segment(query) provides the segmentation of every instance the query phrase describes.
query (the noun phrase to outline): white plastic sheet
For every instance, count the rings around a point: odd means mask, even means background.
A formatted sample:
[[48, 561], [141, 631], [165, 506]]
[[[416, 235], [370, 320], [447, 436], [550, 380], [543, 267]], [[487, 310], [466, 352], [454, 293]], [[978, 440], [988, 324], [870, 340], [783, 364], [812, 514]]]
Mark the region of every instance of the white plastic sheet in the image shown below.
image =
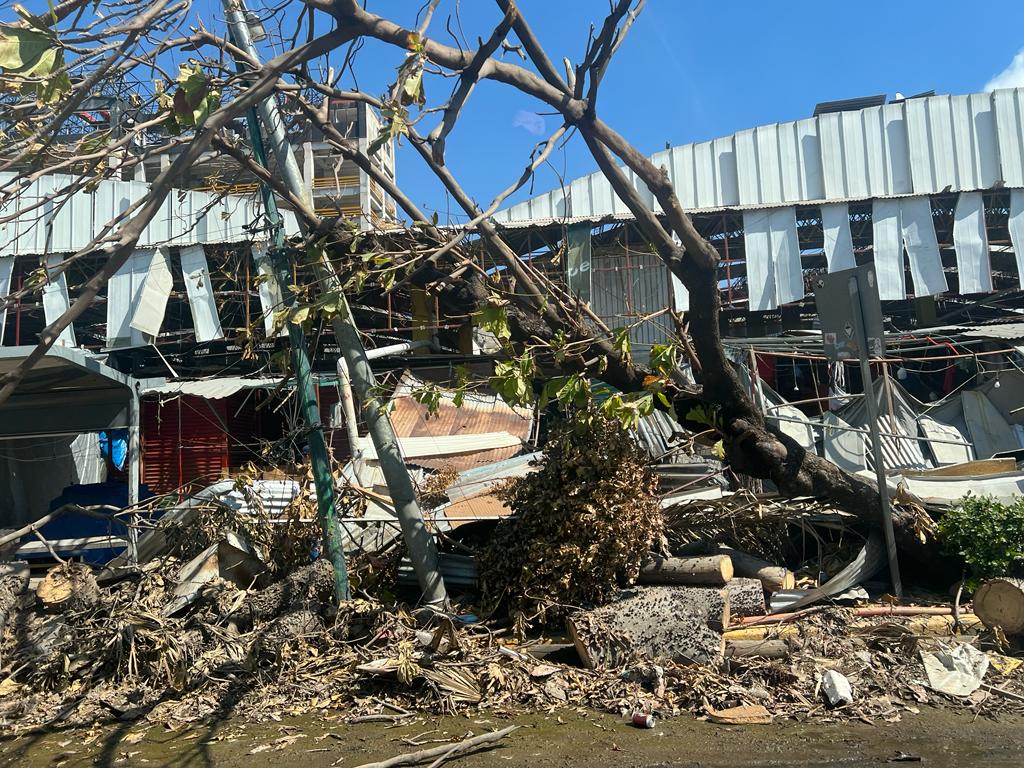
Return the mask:
[[3, 345], [6, 322], [7, 310], [2, 304], [10, 292], [15, 256], [0, 256], [0, 345]]
[[989, 665], [988, 655], [965, 642], [953, 644], [938, 643], [934, 651], [919, 650], [920, 655], [928, 680], [929, 687], [944, 694], [956, 696], [967, 696], [981, 687]]
[[915, 297], [934, 295], [945, 292], [948, 288], [943, 270], [929, 197], [913, 197], [900, 200], [901, 231], [909, 262]]
[[107, 347], [111, 349], [144, 346], [147, 342], [142, 332], [130, 325], [134, 309], [138, 305], [146, 275], [154, 257], [155, 249], [143, 249], [134, 252], [108, 282], [107, 293]]
[[1020, 189], [1011, 189], [1009, 221], [1009, 232], [1016, 259], [1019, 285], [1024, 290], [1024, 190]]
[[224, 334], [221, 325], [213, 293], [205, 252], [201, 245], [183, 247], [180, 252], [181, 266], [193, 320], [193, 325], [196, 341], [205, 342], [223, 338]]
[[[42, 300], [44, 311], [45, 320], [48, 326], [62, 316], [70, 306], [70, 302], [65, 273], [61, 272], [58, 276], [43, 286], [42, 293]], [[76, 342], [73, 327], [70, 323], [60, 334], [56, 342], [57, 345], [68, 347], [76, 347]], [[59, 254], [54, 254], [46, 257], [45, 262], [48, 270], [52, 270], [58, 267], [63, 261], [63, 256]]]
[[851, 233], [849, 223], [849, 213], [847, 203], [821, 205], [824, 240], [824, 247], [829, 273], [852, 268], [856, 266]]
[[150, 340], [154, 339], [158, 336], [165, 315], [167, 302], [173, 285], [173, 278], [171, 273], [168, 248], [162, 247], [157, 249], [153, 256], [143, 282], [137, 303], [134, 308], [130, 324], [131, 328], [140, 331]]
[[773, 309], [782, 304], [798, 301], [804, 297], [804, 287], [794, 207], [763, 211], [751, 211], [743, 214], [744, 236], [750, 311], [761, 311]]
[[959, 294], [991, 293], [993, 289], [989, 249], [985, 221], [984, 201], [981, 192], [964, 192], [959, 195], [954, 217], [953, 237], [959, 277]]
[[873, 230], [873, 254], [876, 274], [879, 282], [879, 295], [881, 300], [900, 300], [906, 297], [906, 290], [903, 263], [902, 236], [900, 222], [900, 205], [898, 200], [875, 200], [873, 204], [872, 220]]

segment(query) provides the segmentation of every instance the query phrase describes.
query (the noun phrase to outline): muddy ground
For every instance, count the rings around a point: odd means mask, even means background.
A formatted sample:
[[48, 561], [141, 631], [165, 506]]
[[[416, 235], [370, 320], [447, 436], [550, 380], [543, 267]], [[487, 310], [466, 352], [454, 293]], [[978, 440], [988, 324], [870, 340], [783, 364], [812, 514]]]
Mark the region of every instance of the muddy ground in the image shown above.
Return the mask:
[[658, 722], [653, 730], [639, 730], [612, 716], [572, 710], [506, 719], [479, 717], [420, 718], [398, 725], [375, 723], [346, 724], [344, 719], [294, 718], [271, 724], [243, 724], [231, 721], [172, 732], [139, 724], [48, 733], [0, 740], [0, 764], [30, 768], [74, 768], [78, 766], [201, 766], [297, 768], [335, 765], [346, 768], [437, 745], [433, 742], [413, 747], [402, 740], [448, 739], [514, 724], [522, 725], [498, 747], [448, 763], [463, 768], [486, 766], [594, 767], [689, 766], [713, 767], [764, 766], [877, 765], [900, 762], [919, 762], [932, 768], [1020, 766], [1024, 750], [1024, 718], [978, 719], [967, 714], [928, 709], [895, 723], [780, 723], [758, 726], [721, 726], [684, 717]]

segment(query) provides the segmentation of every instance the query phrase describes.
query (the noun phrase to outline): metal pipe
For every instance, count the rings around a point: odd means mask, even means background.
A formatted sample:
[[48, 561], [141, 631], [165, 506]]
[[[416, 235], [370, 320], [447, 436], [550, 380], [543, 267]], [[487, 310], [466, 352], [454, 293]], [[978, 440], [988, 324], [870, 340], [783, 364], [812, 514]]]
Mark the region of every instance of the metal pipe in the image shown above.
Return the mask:
[[337, 362], [340, 400], [343, 407], [346, 432], [351, 455], [353, 459], [361, 458], [362, 452], [359, 446], [359, 431], [351, 380], [345, 358], [341, 355]]
[[[340, 281], [330, 264], [325, 259], [314, 263], [319, 278], [328, 289], [337, 291], [342, 304], [341, 311], [331, 320], [336, 340], [347, 364], [355, 393], [359, 398], [384, 478], [393, 502], [423, 595], [424, 602], [430, 606], [447, 607], [448, 599], [441, 573], [436, 545], [425, 525], [408, 469], [400, 453], [397, 439], [387, 413], [376, 397], [376, 382]], [[260, 110], [283, 178], [293, 193], [307, 200], [310, 194], [303, 181], [291, 146], [288, 142], [282, 118], [273, 99], [269, 98], [260, 104]], [[246, 25], [242, 0], [223, 0], [233, 35], [237, 32], [235, 43], [255, 61], [259, 60]]]
[[[133, 379], [129, 407], [128, 466], [128, 507], [137, 507], [140, 499], [141, 469], [141, 452], [140, 430], [141, 414], [139, 390], [139, 382]], [[127, 547], [131, 563], [135, 563], [137, 559], [137, 513], [134, 513], [129, 521], [127, 537]]]

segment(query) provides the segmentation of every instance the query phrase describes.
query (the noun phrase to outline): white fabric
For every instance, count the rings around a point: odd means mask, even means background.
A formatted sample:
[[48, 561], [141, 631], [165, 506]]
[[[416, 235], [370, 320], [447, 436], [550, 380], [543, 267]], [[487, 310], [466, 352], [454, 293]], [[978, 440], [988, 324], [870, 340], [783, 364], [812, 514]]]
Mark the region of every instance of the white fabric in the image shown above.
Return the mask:
[[[265, 332], [268, 337], [274, 335], [274, 313], [284, 310], [283, 298], [280, 285], [273, 270], [266, 243], [254, 243], [252, 247], [252, 253], [258, 274], [263, 278], [258, 287], [258, 291], [264, 320]], [[283, 327], [278, 330], [277, 335], [281, 335], [285, 332]]]
[[146, 275], [155, 255], [155, 249], [143, 249], [134, 252], [108, 282], [107, 295], [107, 347], [111, 349], [144, 346], [147, 342], [141, 331], [131, 327], [132, 309], [138, 305]]
[[795, 208], [790, 207], [763, 211], [750, 211], [743, 214], [745, 248], [750, 311], [761, 311], [773, 309], [782, 304], [798, 301], [804, 297], [804, 286], [796, 221]]
[[957, 268], [959, 277], [959, 293], [963, 295], [992, 292], [993, 288], [989, 250], [985, 221], [984, 203], [982, 193], [978, 192], [963, 192], [959, 196], [954, 215], [953, 240], [956, 253]]
[[196, 342], [207, 342], [224, 337], [213, 293], [205, 252], [201, 245], [183, 247], [180, 252], [181, 266], [191, 311]]
[[821, 206], [823, 232], [824, 236], [824, 247], [829, 273], [852, 268], [856, 266], [849, 220], [848, 206], [844, 203], [838, 204], [827, 204]]
[[906, 297], [905, 280], [903, 266], [903, 257], [902, 236], [900, 222], [900, 205], [898, 200], [875, 200], [873, 204], [872, 220], [873, 228], [873, 255], [876, 273], [879, 283], [879, 295], [881, 300], [900, 300]]
[[173, 285], [173, 278], [170, 267], [169, 254], [167, 247], [161, 247], [156, 250], [144, 279], [142, 289], [132, 315], [130, 327], [141, 332], [152, 341], [158, 336], [166, 311], [166, 307]]
[[1024, 290], [1024, 189], [1012, 189], [1010, 199], [1009, 232], [1016, 260], [1019, 285]]
[[7, 312], [3, 304], [10, 292], [15, 256], [0, 256], [0, 346], [3, 346]]
[[939, 250], [929, 197], [913, 197], [901, 199], [900, 206], [901, 230], [909, 261], [915, 297], [940, 294], [948, 290]]
[[[50, 325], [62, 316], [70, 306], [70, 302], [65, 273], [61, 272], [59, 276], [44, 285], [42, 289], [42, 300], [46, 324]], [[56, 342], [57, 345], [68, 347], [76, 347], [76, 341], [72, 324], [69, 324], [60, 334]], [[45, 262], [48, 271], [58, 268], [63, 263], [63, 256], [59, 254], [54, 254], [46, 257]]]

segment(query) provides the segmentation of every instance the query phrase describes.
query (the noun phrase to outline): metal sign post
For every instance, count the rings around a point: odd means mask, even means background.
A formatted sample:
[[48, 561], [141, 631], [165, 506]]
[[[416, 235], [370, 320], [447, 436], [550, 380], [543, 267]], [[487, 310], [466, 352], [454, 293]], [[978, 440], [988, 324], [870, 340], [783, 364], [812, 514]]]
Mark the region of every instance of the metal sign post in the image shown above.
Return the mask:
[[860, 365], [871, 444], [882, 514], [883, 530], [887, 547], [889, 569], [895, 596], [902, 596], [902, 587], [878, 422], [878, 406], [869, 361], [869, 352], [878, 357], [884, 356], [884, 330], [876, 277], [873, 265], [864, 265], [859, 267], [822, 276], [817, 280], [815, 298], [822, 329], [825, 353], [828, 358], [837, 361], [858, 358]]

